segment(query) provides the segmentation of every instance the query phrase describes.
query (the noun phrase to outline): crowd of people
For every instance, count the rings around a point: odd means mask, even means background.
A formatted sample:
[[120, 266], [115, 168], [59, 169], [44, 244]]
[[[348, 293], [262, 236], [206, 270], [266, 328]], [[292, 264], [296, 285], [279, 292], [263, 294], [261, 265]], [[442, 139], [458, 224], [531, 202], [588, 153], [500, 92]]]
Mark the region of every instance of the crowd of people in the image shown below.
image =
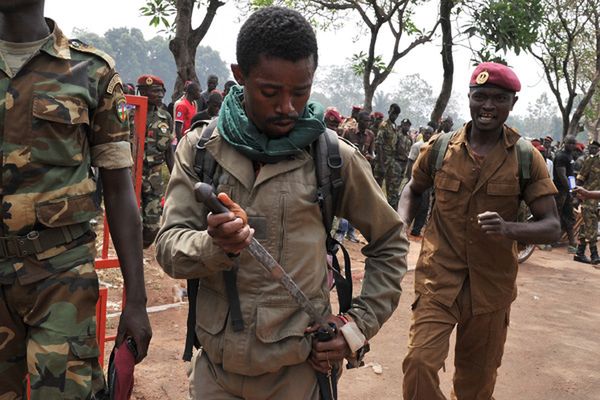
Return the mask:
[[[560, 223], [567, 232], [576, 260], [597, 265], [595, 201], [583, 204], [584, 223], [576, 250], [573, 229], [571, 189], [584, 199], [598, 195], [598, 142], [591, 143], [579, 169], [576, 138], [566, 137], [561, 150], [553, 149], [551, 138], [528, 142], [505, 124], [522, 87], [513, 69], [490, 61], [477, 65], [468, 83], [471, 121], [454, 131], [449, 116], [413, 131], [398, 105], [390, 104], [387, 117], [354, 106], [349, 117], [309, 100], [319, 55], [314, 29], [300, 13], [283, 7], [264, 7], [250, 15], [239, 31], [232, 80], [220, 92], [217, 77], [210, 75], [204, 91], [197, 82], [186, 82], [182, 96], [170, 106], [163, 106], [165, 88], [161, 77], [145, 74], [136, 81], [137, 94], [148, 98], [140, 220], [131, 181], [131, 113], [124, 94], [134, 92], [134, 85], [122, 83], [111, 58], [91, 46], [66, 38], [52, 20], [43, 18], [44, 0], [0, 3], [0, 111], [3, 126], [0, 232], [0, 365], [0, 398], [23, 399], [29, 375], [31, 399], [110, 398], [98, 359], [95, 317], [98, 287], [94, 265], [94, 234], [89, 221], [99, 210], [93, 167], [99, 171], [107, 217], [124, 279], [127, 299], [118, 325], [117, 349], [126, 344], [136, 363], [146, 356], [152, 333], [147, 314], [142, 248], [155, 244], [157, 262], [171, 278], [197, 280], [190, 309], [191, 342], [197, 349], [190, 363], [190, 396], [195, 399], [334, 399], [342, 365], [359, 367], [372, 339], [397, 308], [407, 267], [408, 233], [423, 240], [416, 270], [409, 343], [403, 363], [405, 399], [443, 400], [438, 375], [448, 354], [450, 333], [457, 327], [453, 395], [457, 399], [491, 399], [507, 336], [511, 303], [516, 299], [516, 242], [549, 244], [557, 242]], [[344, 238], [358, 242], [354, 228], [364, 236], [365, 271], [360, 293], [350, 293], [335, 312], [329, 298], [332, 278], [341, 292], [343, 283], [329, 265]], [[197, 200], [196, 187], [199, 181], [212, 186], [226, 213]], [[258, 242], [275, 260], [266, 266], [276, 272], [265, 275], [265, 260], [246, 250]], [[517, 217], [523, 200], [535, 219], [521, 223]], [[165, 192], [162, 170], [165, 164], [171, 175]], [[332, 238], [330, 214], [339, 220]]]

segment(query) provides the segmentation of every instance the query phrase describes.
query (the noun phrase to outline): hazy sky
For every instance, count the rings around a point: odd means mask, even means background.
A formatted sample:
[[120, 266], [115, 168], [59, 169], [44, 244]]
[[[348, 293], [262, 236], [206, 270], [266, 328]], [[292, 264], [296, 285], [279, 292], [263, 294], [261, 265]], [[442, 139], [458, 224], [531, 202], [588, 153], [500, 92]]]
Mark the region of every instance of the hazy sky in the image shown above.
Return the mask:
[[[81, 28], [101, 35], [110, 28], [127, 26], [139, 28], [147, 39], [157, 35], [157, 30], [148, 25], [149, 18], [140, 16], [139, 10], [145, 0], [46, 0], [46, 16], [54, 19], [65, 33], [70, 36], [74, 28]], [[435, 94], [440, 91], [442, 80], [442, 69], [439, 45], [430, 43], [415, 49], [395, 65], [394, 72], [380, 88], [388, 88], [387, 92], [393, 92], [396, 84], [403, 76], [417, 73], [431, 85]], [[357, 22], [352, 22], [335, 32], [318, 32], [320, 66], [346, 64], [353, 54], [365, 49], [368, 38], [357, 38]], [[235, 43], [237, 34], [241, 25], [239, 14], [233, 0], [229, 0], [226, 5], [220, 8], [214, 21], [202, 44], [218, 50], [223, 60], [228, 63], [235, 62]], [[520, 100], [515, 107], [514, 113], [525, 114], [529, 101], [534, 101], [543, 91], [548, 91], [542, 69], [532, 57], [508, 55], [507, 59], [521, 80], [523, 88], [519, 95]], [[454, 89], [462, 100], [461, 108], [466, 114], [466, 96], [468, 83], [472, 69], [469, 52], [455, 45], [454, 60], [455, 66]], [[438, 10], [433, 7], [422, 7], [416, 15], [417, 21], [423, 29], [431, 26]], [[385, 47], [381, 46], [377, 53], [386, 56]], [[408, 43], [404, 38], [400, 48], [405, 47]], [[462, 115], [467, 120], [469, 115]]]

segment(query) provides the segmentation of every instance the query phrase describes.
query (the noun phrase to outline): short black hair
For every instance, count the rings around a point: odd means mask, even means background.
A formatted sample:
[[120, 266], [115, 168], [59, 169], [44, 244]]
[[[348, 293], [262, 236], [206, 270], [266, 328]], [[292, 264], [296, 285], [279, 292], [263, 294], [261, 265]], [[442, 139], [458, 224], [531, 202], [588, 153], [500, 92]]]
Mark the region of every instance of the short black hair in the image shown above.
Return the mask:
[[400, 106], [396, 103], [392, 103], [390, 106], [390, 109], [393, 109], [395, 112], [400, 113], [401, 111], [401, 110]]
[[237, 62], [243, 73], [247, 75], [252, 68], [257, 65], [261, 55], [279, 58], [289, 61], [295, 62], [312, 56], [315, 69], [318, 63], [318, 47], [315, 33], [308, 21], [298, 12], [287, 8], [273, 6], [260, 9], [251, 15], [241, 28], [237, 40], [236, 52]]

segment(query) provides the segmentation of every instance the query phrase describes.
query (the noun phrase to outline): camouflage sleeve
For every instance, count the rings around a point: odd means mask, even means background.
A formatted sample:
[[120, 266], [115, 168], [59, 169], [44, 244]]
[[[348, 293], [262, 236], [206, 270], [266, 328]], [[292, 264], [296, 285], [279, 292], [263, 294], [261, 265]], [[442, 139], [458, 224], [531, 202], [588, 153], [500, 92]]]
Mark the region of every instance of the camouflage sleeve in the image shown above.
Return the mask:
[[128, 111], [125, 96], [122, 89], [122, 84], [118, 74], [113, 69], [100, 79], [98, 87], [99, 102], [91, 117], [91, 128], [90, 143], [92, 162], [93, 166], [109, 169], [130, 168], [133, 164], [129, 140], [129, 124]]
[[579, 181], [584, 182], [588, 179], [590, 171], [591, 162], [591, 158], [587, 158], [583, 163], [583, 165], [576, 178]]

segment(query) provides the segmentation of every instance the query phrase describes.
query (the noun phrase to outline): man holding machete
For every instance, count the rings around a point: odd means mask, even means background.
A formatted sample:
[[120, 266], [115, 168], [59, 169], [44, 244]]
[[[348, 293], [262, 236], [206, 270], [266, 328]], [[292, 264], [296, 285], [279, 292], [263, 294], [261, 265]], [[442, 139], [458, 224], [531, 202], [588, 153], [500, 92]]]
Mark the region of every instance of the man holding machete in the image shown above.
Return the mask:
[[[194, 200], [194, 185], [204, 180], [194, 169], [200, 130], [191, 130], [178, 146], [175, 165], [167, 191], [163, 223], [157, 239], [157, 259], [169, 276], [182, 279], [200, 278], [197, 301], [196, 334], [203, 349], [192, 360], [190, 393], [194, 399], [318, 399], [325, 395], [319, 388], [315, 371], [327, 375], [340, 366], [344, 358], [355, 357], [341, 331], [346, 324], [355, 326], [357, 333], [367, 340], [375, 335], [397, 306], [401, 291], [400, 282], [406, 271], [407, 242], [402, 222], [386, 200], [372, 176], [369, 164], [358, 150], [343, 140], [339, 140], [339, 151], [342, 158], [341, 177], [345, 183], [334, 215], [348, 219], [370, 243], [362, 249], [366, 257], [365, 272], [361, 294], [352, 299], [351, 307], [345, 315], [333, 316], [329, 296], [324, 225], [318, 201], [317, 180], [311, 146], [325, 131], [322, 106], [308, 101], [318, 60], [316, 37], [309, 23], [298, 12], [278, 7], [268, 7], [255, 12], [242, 26], [237, 43], [237, 64], [232, 65], [233, 74], [240, 85], [232, 87], [222, 106], [218, 121], [211, 138], [202, 149], [218, 162], [213, 182], [220, 199], [231, 212], [210, 214], [207, 206]], [[326, 321], [337, 327], [330, 341], [316, 341], [314, 333], [319, 329], [278, 280], [273, 280], [255, 258], [246, 249], [254, 238], [266, 248]], [[233, 307], [228, 296], [223, 271], [236, 270], [236, 285], [242, 324], [236, 327], [232, 318]], [[357, 204], [370, 204], [362, 210]]]

